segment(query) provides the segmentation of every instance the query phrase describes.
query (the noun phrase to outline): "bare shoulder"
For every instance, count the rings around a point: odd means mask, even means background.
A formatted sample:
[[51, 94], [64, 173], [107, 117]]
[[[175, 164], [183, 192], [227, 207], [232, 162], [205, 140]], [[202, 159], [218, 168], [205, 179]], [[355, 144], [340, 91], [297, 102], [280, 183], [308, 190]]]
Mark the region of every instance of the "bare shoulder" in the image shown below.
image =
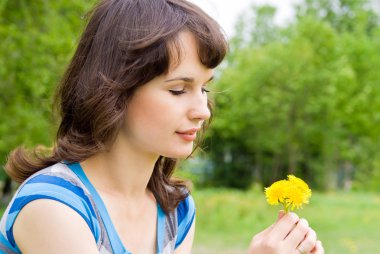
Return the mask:
[[36, 253], [41, 254], [47, 253], [52, 254], [68, 253], [75, 254], [83, 253], [94, 254], [99, 254], [94, 237], [89, 227], [85, 221], [78, 213], [68, 206], [54, 200], [46, 199], [38, 199], [27, 204], [20, 212], [15, 221], [13, 229], [13, 234], [16, 242], [22, 253], [32, 254]]
[[190, 228], [190, 229], [186, 237], [180, 246], [175, 250], [175, 254], [190, 254], [192, 249], [195, 232], [195, 217]]

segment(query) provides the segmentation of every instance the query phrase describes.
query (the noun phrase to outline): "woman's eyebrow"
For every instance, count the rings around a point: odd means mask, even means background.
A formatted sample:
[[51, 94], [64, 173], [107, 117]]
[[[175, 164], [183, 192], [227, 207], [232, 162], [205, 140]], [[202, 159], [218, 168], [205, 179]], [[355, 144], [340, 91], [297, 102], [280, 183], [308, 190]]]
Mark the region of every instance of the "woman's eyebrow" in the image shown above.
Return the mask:
[[[183, 81], [188, 83], [192, 83], [194, 82], [194, 78], [188, 77], [177, 77], [170, 79], [164, 81], [166, 82], [179, 81]], [[207, 83], [214, 79], [214, 76], [212, 76], [204, 83]]]

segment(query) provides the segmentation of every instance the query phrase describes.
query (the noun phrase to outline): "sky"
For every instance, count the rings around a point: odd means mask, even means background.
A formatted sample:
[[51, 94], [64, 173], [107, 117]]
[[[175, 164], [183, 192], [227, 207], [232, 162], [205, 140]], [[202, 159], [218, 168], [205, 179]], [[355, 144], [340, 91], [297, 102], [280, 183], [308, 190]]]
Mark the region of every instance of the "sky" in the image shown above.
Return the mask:
[[234, 25], [236, 22], [238, 16], [246, 9], [253, 4], [258, 5], [270, 4], [278, 8], [277, 9], [276, 22], [281, 23], [291, 18], [294, 14], [292, 7], [293, 4], [299, 2], [299, 0], [188, 0], [200, 6], [204, 10], [211, 16], [218, 21], [227, 34], [228, 38], [232, 36], [234, 32]]

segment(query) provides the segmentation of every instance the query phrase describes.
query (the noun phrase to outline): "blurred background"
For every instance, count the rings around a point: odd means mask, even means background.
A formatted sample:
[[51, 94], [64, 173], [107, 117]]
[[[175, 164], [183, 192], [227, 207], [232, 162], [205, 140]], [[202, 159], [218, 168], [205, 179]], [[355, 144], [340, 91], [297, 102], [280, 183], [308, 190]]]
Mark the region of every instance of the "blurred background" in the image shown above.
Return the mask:
[[[351, 253], [372, 254], [379, 253], [380, 223], [380, 70], [380, 0], [311, 0], [283, 1], [247, 0], [221, 1], [193, 0], [221, 23], [230, 42], [230, 54], [217, 70], [216, 81], [210, 86], [211, 96], [215, 103], [215, 117], [200, 151], [195, 156], [181, 163], [177, 175], [190, 179], [193, 184], [193, 193], [197, 206], [197, 229], [193, 254], [213, 253], [244, 254], [252, 236], [272, 223], [276, 218], [279, 207], [268, 207], [262, 189], [292, 173], [308, 182], [313, 191], [310, 204], [298, 212], [307, 219], [323, 242], [327, 253]], [[0, 165], [4, 166], [8, 152], [18, 146], [33, 147], [39, 143], [51, 147], [59, 119], [51, 114], [52, 94], [74, 51], [81, 32], [86, 22], [85, 14], [94, 4], [95, 0], [0, 0]], [[16, 187], [1, 169], [1, 201], [3, 210]]]

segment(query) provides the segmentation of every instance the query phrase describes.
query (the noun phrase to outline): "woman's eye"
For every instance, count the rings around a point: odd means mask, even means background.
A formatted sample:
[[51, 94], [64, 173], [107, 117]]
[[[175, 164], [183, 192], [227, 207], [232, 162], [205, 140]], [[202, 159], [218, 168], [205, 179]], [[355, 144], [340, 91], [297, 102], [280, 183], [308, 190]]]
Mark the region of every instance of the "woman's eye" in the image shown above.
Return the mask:
[[[186, 93], [186, 90], [184, 89], [180, 90], [169, 90], [170, 93], [174, 95], [180, 95]], [[203, 88], [201, 89], [202, 93], [208, 93], [211, 91], [207, 90], [209, 89]]]
[[183, 90], [170, 90], [168, 91], [174, 95], [180, 95], [185, 93], [185, 92], [184, 88]]
[[206, 89], [207, 88], [202, 88], [202, 93], [209, 93], [211, 91]]

